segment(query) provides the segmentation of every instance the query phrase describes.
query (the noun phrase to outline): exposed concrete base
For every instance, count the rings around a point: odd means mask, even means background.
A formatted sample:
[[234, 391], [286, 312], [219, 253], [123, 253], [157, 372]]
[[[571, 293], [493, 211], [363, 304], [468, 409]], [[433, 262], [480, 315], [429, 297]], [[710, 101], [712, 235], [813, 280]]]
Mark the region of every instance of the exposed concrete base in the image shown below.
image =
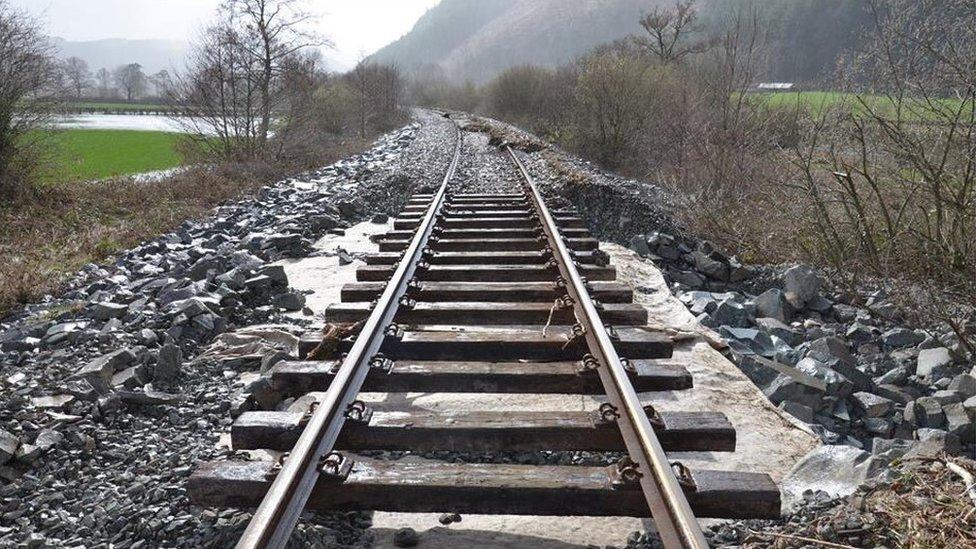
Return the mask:
[[[364, 263], [358, 259], [347, 265], [340, 265], [339, 257], [331, 254], [295, 260], [289, 259], [277, 262], [284, 266], [291, 288], [302, 291], [312, 291], [306, 298], [306, 306], [315, 313], [320, 325], [324, 323], [323, 313], [330, 304], [339, 303], [341, 288], [347, 283], [356, 282], [356, 269]], [[340, 247], [351, 254], [357, 254], [378, 251], [378, 246], [368, 240], [371, 235], [387, 233], [392, 230], [393, 222], [391, 220], [383, 224], [369, 223], [360, 223], [346, 230], [344, 236], [327, 235], [314, 244], [314, 249], [321, 253], [332, 254]]]
[[413, 527], [420, 535], [420, 548], [452, 549], [471, 548], [514, 549], [536, 548], [545, 549], [582, 549], [609, 546], [622, 547], [626, 545], [626, 536], [631, 532], [647, 529], [638, 520], [613, 518], [489, 516], [464, 516], [462, 522], [443, 527], [438, 521], [439, 515], [396, 515], [378, 512], [374, 517], [375, 549], [386, 549], [396, 547], [392, 542], [396, 528]]
[[[705, 410], [725, 412], [739, 432], [738, 451], [731, 453], [672, 454], [691, 467], [766, 472], [778, 483], [802, 456], [819, 444], [816, 438], [779, 412], [737, 368], [701, 337], [677, 346], [675, 355], [694, 375], [695, 387], [689, 391], [641, 395], [663, 410]], [[411, 527], [421, 535], [420, 547], [452, 549], [460, 547], [499, 548], [534, 547], [560, 549], [593, 546], [624, 546], [630, 532], [652, 527], [651, 522], [630, 518], [487, 516], [465, 515], [462, 522], [443, 527], [437, 514], [374, 513], [376, 547], [393, 547], [393, 534], [398, 528]], [[363, 394], [363, 399], [389, 409], [414, 410], [474, 410], [497, 411], [558, 410], [590, 410], [598, 408], [600, 400], [594, 397], [557, 395], [430, 394], [414, 393], [406, 394]], [[637, 300], [649, 309], [652, 324], [707, 334], [678, 300], [672, 296], [657, 268], [621, 246], [602, 244], [618, 269], [619, 279], [638, 287]], [[306, 301], [315, 313], [320, 315], [328, 304], [339, 301], [339, 290], [344, 283], [355, 280], [356, 263], [340, 267], [336, 257], [322, 257], [284, 263], [293, 288], [315, 291]], [[368, 239], [368, 235], [387, 231], [389, 226], [365, 223], [349, 229], [345, 237], [325, 237], [315, 247], [330, 252], [338, 245], [351, 252], [363, 252], [377, 249]]]
[[671, 455], [690, 467], [766, 472], [779, 483], [797, 462], [811, 450], [820, 444], [819, 439], [801, 424], [772, 405], [755, 385], [731, 362], [709, 344], [708, 339], [719, 339], [711, 331], [700, 325], [682, 303], [671, 294], [659, 269], [630, 250], [614, 244], [601, 244], [601, 248], [610, 254], [612, 263], [617, 266], [619, 281], [631, 283], [637, 290], [635, 300], [648, 308], [650, 324], [698, 333], [704, 336], [676, 346], [674, 359], [687, 367], [692, 374], [695, 386], [689, 391], [645, 394], [647, 401], [662, 410], [709, 411], [726, 413], [738, 433], [737, 450], [731, 453], [676, 453]]

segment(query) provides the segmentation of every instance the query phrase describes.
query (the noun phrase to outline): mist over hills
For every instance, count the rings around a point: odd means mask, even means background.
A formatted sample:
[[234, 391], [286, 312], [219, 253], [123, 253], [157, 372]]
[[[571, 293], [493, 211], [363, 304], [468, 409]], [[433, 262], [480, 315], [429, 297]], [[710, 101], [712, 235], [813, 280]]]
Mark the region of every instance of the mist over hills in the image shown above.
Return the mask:
[[410, 33], [375, 53], [370, 59], [380, 62], [396, 64], [406, 71], [429, 70], [436, 65], [451, 78], [483, 83], [509, 67], [520, 64], [553, 66], [570, 61], [595, 46], [639, 31], [638, 18], [654, 3], [647, 0], [540, 0], [445, 0], [421, 18]]
[[55, 38], [53, 42], [60, 58], [78, 57], [86, 61], [93, 72], [102, 68], [113, 69], [124, 64], [139, 63], [148, 75], [164, 69], [170, 71], [182, 69], [190, 47], [186, 42], [154, 39], [142, 40], [118, 39], [108, 39], [89, 41], [71, 41]]
[[[52, 41], [57, 49], [59, 58], [78, 57], [86, 61], [93, 72], [103, 68], [112, 70], [124, 64], [135, 63], [142, 65], [145, 73], [152, 74], [164, 69], [171, 72], [183, 69], [191, 48], [188, 42], [154, 39], [140, 40], [118, 39], [108, 39], [92, 41], [68, 41], [55, 37]], [[331, 70], [342, 70], [348, 65], [335, 51], [323, 50], [323, 57], [325, 67]]]
[[[638, 19], [656, 5], [673, 5], [673, 0], [444, 0], [423, 16], [409, 33], [375, 53], [370, 59], [383, 63], [394, 63], [408, 73], [441, 76], [460, 82], [468, 80], [478, 84], [486, 82], [507, 68], [524, 64], [552, 67], [569, 62], [596, 46], [641, 32]], [[861, 0], [763, 0], [760, 4], [749, 4], [752, 0], [699, 0], [698, 7], [702, 23], [713, 32], [721, 32], [731, 13], [740, 8], [755, 5], [761, 9], [768, 38], [767, 78], [786, 81], [810, 82], [821, 78], [834, 69], [838, 56], [857, 44], [861, 29], [871, 20]]]

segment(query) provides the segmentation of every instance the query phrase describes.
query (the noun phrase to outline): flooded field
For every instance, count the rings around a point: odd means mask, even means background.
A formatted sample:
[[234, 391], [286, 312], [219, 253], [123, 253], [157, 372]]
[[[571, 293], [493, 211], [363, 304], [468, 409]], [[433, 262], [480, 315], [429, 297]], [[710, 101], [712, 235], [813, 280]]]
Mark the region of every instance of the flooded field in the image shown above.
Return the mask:
[[56, 127], [62, 129], [118, 130], [150, 131], [180, 133], [189, 133], [186, 124], [186, 119], [175, 119], [167, 116], [153, 115], [119, 115], [97, 114], [80, 114], [67, 117], [55, 123]]

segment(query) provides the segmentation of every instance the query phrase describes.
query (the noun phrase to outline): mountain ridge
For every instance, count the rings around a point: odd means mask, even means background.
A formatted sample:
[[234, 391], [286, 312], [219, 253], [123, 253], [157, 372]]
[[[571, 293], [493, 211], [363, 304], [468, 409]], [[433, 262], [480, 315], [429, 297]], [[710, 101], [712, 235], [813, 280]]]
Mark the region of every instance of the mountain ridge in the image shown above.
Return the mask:
[[535, 0], [531, 2], [512, 0], [444, 0], [425, 14], [408, 34], [373, 54], [370, 59], [378, 62], [395, 64], [411, 73], [435, 67], [448, 77], [482, 83], [508, 68], [521, 64], [555, 66], [570, 61], [595, 46], [637, 32], [639, 16], [655, 4], [646, 0], [576, 0], [571, 5], [563, 0]]
[[[642, 34], [639, 18], [656, 6], [673, 5], [672, 0], [445, 0], [425, 14], [407, 34], [373, 54], [370, 60], [396, 65], [412, 76], [445, 78], [457, 82], [484, 84], [508, 68], [528, 64], [551, 68], [570, 62], [597, 46], [634, 34]], [[863, 30], [871, 25], [872, 17], [860, 0], [765, 0], [760, 4], [753, 4], [752, 0], [699, 0], [697, 7], [701, 23], [707, 32], [720, 35], [726, 31], [729, 22], [757, 7], [762, 20], [766, 52], [763, 76], [777, 81], [818, 82], [834, 71], [841, 56], [857, 47]]]

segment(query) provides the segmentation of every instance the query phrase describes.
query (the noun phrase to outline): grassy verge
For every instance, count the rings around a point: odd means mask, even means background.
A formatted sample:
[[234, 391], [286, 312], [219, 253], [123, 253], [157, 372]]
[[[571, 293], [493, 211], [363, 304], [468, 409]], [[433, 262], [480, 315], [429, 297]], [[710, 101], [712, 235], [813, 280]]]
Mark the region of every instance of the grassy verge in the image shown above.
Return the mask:
[[0, 319], [22, 304], [37, 301], [44, 295], [59, 290], [69, 276], [86, 264], [103, 261], [117, 252], [174, 229], [185, 220], [203, 218], [221, 203], [248, 195], [287, 174], [326, 164], [363, 149], [368, 142], [356, 140], [336, 144], [306, 165], [269, 166], [265, 165], [229, 165], [212, 168], [193, 168], [159, 182], [141, 184], [125, 179], [102, 182], [49, 183], [8, 201], [0, 202], [0, 287]]
[[182, 160], [176, 149], [176, 144], [180, 138], [179, 134], [159, 132], [113, 130], [78, 130], [59, 131], [51, 136], [52, 168], [42, 176], [46, 183], [85, 180], [95, 180], [172, 168], [182, 165]]

